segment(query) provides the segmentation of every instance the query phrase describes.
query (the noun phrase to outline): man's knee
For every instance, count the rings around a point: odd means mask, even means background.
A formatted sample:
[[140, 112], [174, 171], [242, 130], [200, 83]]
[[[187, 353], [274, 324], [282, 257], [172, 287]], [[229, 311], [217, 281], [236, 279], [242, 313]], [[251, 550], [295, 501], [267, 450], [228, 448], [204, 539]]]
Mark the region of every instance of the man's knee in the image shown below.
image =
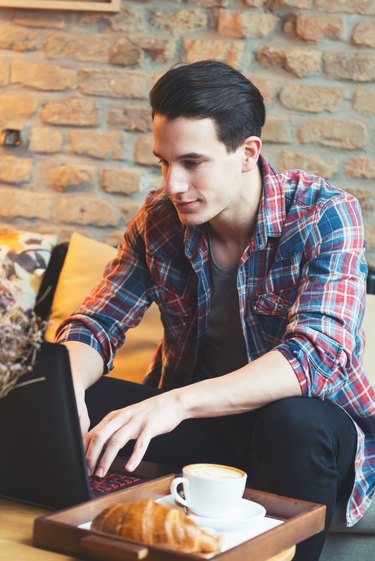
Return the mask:
[[305, 455], [311, 456], [312, 450], [317, 448], [331, 450], [331, 430], [325, 414], [326, 403], [314, 398], [292, 397], [279, 400], [268, 405], [259, 410], [256, 426], [253, 436], [253, 448], [273, 456], [278, 454]]

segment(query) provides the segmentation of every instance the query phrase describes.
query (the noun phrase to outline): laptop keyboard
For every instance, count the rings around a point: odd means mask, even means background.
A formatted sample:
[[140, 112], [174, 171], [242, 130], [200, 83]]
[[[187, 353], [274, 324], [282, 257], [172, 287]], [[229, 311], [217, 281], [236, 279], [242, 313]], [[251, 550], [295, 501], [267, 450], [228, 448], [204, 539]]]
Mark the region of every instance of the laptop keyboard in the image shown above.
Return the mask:
[[105, 494], [125, 488], [133, 485], [141, 481], [141, 479], [136, 477], [127, 475], [122, 473], [110, 472], [101, 478], [96, 476], [90, 476], [89, 479], [90, 490], [94, 493]]

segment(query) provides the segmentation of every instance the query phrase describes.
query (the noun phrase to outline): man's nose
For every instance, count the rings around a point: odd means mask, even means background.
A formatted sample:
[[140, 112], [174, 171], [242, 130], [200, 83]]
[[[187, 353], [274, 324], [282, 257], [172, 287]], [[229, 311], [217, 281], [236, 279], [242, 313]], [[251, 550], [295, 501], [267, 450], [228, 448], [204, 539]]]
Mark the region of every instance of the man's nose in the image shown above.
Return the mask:
[[188, 183], [184, 173], [180, 170], [177, 169], [172, 166], [170, 166], [165, 176], [165, 190], [167, 195], [171, 196], [182, 192], [186, 192], [188, 189]]

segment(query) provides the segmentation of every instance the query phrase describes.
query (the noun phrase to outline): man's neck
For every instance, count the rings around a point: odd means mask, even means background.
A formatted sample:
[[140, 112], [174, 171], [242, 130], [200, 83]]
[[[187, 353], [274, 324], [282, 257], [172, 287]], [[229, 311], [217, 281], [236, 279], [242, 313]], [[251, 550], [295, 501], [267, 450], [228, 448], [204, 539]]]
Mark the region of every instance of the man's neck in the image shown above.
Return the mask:
[[258, 165], [252, 174], [247, 189], [248, 195], [239, 207], [237, 212], [229, 217], [224, 215], [216, 217], [210, 223], [210, 249], [217, 264], [224, 268], [231, 268], [238, 264], [242, 254], [248, 245], [250, 239], [255, 231], [257, 221], [259, 205], [262, 192], [262, 177]]

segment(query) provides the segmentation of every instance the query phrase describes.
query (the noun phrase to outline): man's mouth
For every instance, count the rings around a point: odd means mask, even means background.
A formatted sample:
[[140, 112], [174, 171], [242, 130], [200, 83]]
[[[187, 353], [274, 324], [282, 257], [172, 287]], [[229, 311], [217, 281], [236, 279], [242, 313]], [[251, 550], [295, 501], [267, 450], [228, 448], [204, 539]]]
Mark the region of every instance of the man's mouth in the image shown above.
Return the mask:
[[187, 210], [193, 208], [193, 206], [197, 204], [198, 202], [198, 200], [180, 201], [174, 200], [172, 201], [176, 208], [180, 210]]

